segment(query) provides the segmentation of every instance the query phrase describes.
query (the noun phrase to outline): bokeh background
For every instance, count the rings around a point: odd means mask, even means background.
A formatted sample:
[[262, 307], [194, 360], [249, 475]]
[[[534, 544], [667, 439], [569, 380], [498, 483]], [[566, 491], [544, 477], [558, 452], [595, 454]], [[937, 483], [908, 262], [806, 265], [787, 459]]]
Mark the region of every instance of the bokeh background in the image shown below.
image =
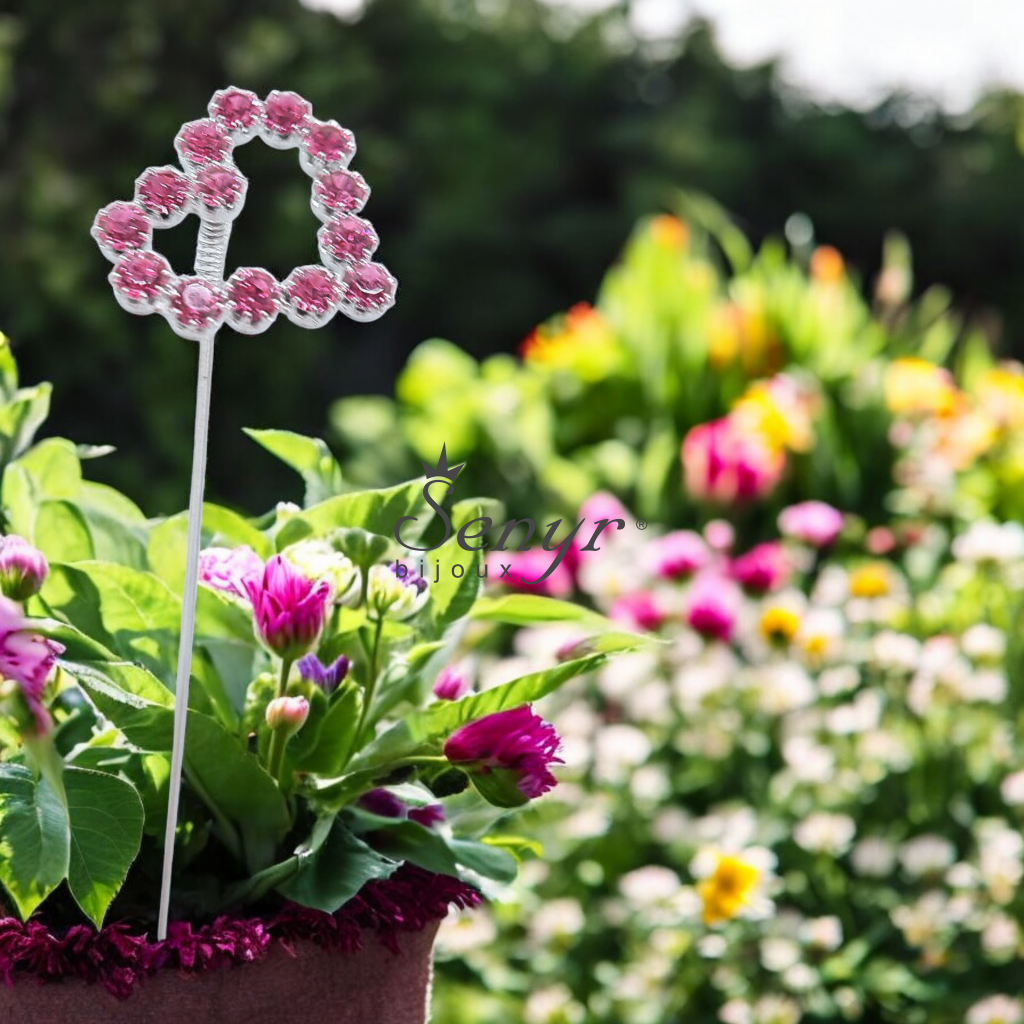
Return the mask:
[[[1021, 149], [1024, 106], [1013, 86], [1012, 26], [1021, 16], [1011, 3], [993, 2], [968, 17], [964, 3], [812, 4], [790, 0], [767, 13], [751, 2], [546, 3], [534, 0], [320, 0], [320, 11], [291, 0], [19, 0], [0, 13], [0, 325], [12, 339], [25, 379], [55, 381], [54, 432], [119, 448], [92, 468], [155, 515], [183, 505], [189, 463], [194, 353], [158, 320], [128, 317], [110, 297], [104, 262], [87, 232], [98, 207], [129, 194], [141, 168], [170, 161], [179, 123], [202, 115], [211, 92], [229, 82], [256, 90], [294, 88], [357, 133], [356, 166], [373, 188], [367, 214], [382, 235], [381, 257], [401, 281], [400, 302], [387, 318], [367, 328], [340, 319], [315, 334], [283, 324], [257, 340], [226, 335], [218, 359], [209, 488], [213, 498], [256, 512], [295, 488], [286, 471], [267, 464], [239, 428], [254, 425], [323, 433], [331, 400], [346, 395], [389, 391], [409, 351], [424, 338], [444, 336], [475, 355], [512, 350], [545, 316], [592, 297], [639, 215], [680, 210], [684, 193], [713, 196], [752, 241], [787, 233], [796, 245], [834, 244], [857, 279], [870, 286], [879, 268], [885, 232], [898, 228], [914, 248], [916, 292], [940, 282], [1005, 355], [1024, 352], [1024, 198]], [[253, 182], [251, 206], [237, 223], [229, 259], [285, 272], [315, 256], [315, 223], [294, 155], [252, 145], [239, 158]], [[168, 233], [163, 247], [178, 270], [191, 265], [195, 222]]]

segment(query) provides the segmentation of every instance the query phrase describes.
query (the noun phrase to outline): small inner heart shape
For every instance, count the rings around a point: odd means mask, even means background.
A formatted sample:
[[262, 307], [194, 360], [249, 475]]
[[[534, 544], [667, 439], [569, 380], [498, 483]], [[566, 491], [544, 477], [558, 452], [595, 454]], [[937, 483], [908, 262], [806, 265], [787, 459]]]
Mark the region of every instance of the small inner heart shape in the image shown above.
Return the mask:
[[[263, 100], [247, 90], [231, 87], [217, 92], [210, 101], [207, 118], [183, 124], [174, 141], [181, 166], [149, 167], [136, 180], [133, 201], [113, 201], [97, 213], [91, 232], [103, 254], [115, 264], [108, 278], [121, 307], [135, 314], [160, 313], [178, 335], [195, 341], [212, 335], [225, 323], [242, 334], [262, 334], [282, 312], [292, 323], [311, 328], [325, 325], [340, 311], [357, 322], [377, 319], [394, 304], [397, 282], [382, 264], [371, 261], [379, 240], [371, 223], [359, 216], [370, 195], [365, 179], [348, 167], [356, 149], [353, 134], [333, 121], [314, 119], [311, 104], [293, 92], [273, 91]], [[231, 225], [243, 207], [249, 182], [234, 163], [233, 149], [258, 137], [276, 149], [298, 148], [300, 167], [312, 178], [311, 209], [323, 225], [316, 234], [322, 263], [297, 267], [280, 283], [267, 269], [241, 266], [224, 281], [223, 267]], [[176, 275], [165, 258], [153, 249], [153, 230], [176, 226], [191, 213], [201, 218], [195, 275]]]

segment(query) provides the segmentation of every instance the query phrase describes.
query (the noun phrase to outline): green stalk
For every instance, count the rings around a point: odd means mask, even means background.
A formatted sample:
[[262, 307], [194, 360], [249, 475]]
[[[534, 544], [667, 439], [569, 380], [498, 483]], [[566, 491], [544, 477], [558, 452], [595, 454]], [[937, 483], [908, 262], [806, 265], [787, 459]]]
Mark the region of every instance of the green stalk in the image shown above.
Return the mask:
[[[269, 774], [281, 785], [282, 781], [280, 777], [283, 763], [283, 756], [288, 737], [283, 729], [272, 729], [269, 746], [267, 769]], [[294, 659], [283, 657], [282, 661], [277, 693], [278, 698], [286, 696], [289, 674]]]
[[357, 728], [355, 732], [355, 743], [357, 748], [361, 745], [360, 741], [368, 720], [376, 688], [378, 673], [378, 666], [382, 632], [384, 621], [383, 615], [378, 611], [370, 657], [369, 673], [364, 693], [364, 702]]

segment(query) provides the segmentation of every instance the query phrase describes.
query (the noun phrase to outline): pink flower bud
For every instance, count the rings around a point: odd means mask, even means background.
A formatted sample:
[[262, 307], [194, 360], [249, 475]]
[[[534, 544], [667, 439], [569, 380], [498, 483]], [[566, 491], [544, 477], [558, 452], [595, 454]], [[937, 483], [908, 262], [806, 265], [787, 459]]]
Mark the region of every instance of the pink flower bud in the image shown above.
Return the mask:
[[792, 570], [791, 562], [783, 546], [777, 542], [765, 542], [757, 545], [733, 561], [730, 567], [730, 575], [749, 591], [756, 593], [766, 593], [777, 589], [788, 580]]
[[735, 583], [718, 573], [709, 572], [696, 577], [687, 596], [686, 621], [690, 627], [707, 638], [727, 642], [731, 639], [741, 601], [741, 595]]
[[433, 693], [438, 699], [452, 701], [460, 699], [471, 689], [470, 682], [463, 673], [453, 666], [448, 666], [440, 672], [433, 686]]
[[48, 572], [48, 564], [43, 554], [21, 537], [16, 535], [10, 535], [0, 539], [0, 589], [5, 596], [17, 601], [23, 601], [37, 593], [41, 588]]
[[6, 597], [0, 597], [0, 676], [16, 683], [27, 710], [33, 719], [36, 735], [45, 735], [52, 728], [52, 720], [43, 703], [43, 691], [57, 658], [64, 650], [62, 645], [24, 630], [26, 624], [18, 604]]
[[307, 720], [310, 706], [306, 698], [300, 696], [290, 697], [285, 696], [274, 699], [268, 704], [265, 715], [267, 725], [273, 731], [283, 731], [290, 736], [299, 730]]

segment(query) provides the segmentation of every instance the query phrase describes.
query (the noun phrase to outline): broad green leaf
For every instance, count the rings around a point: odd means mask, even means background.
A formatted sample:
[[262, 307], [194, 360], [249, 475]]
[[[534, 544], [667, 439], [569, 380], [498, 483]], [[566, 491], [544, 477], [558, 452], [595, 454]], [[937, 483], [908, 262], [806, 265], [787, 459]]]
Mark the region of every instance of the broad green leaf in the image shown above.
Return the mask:
[[432, 872], [453, 876], [458, 875], [458, 866], [456, 858], [445, 839], [438, 833], [415, 821], [384, 817], [355, 810], [347, 815], [354, 832], [359, 835], [371, 835], [374, 849], [392, 859], [409, 862]]
[[388, 878], [399, 867], [401, 862], [382, 856], [350, 832], [341, 821], [335, 818], [325, 843], [305, 861], [298, 872], [277, 889], [285, 897], [303, 905], [332, 914], [358, 893], [365, 883], [371, 880]]
[[242, 835], [249, 869], [255, 871], [270, 864], [276, 847], [288, 830], [290, 819], [285, 799], [277, 784], [236, 736], [227, 731], [220, 723], [202, 714], [189, 712], [185, 748], [185, 772], [203, 800], [238, 827]]
[[144, 821], [144, 809], [139, 795], [130, 783], [114, 775], [71, 766], [66, 769], [64, 778], [71, 835], [68, 881], [72, 893], [81, 910], [100, 928], [108, 908], [120, 888], [140, 848]]
[[244, 428], [246, 434], [301, 475], [306, 487], [304, 505], [308, 507], [341, 493], [343, 486], [342, 471], [335, 458], [324, 441], [284, 430], [263, 430]]
[[[482, 585], [482, 580], [477, 572], [484, 554], [480, 551], [465, 551], [458, 543], [457, 534], [453, 532], [453, 536], [433, 553], [440, 568], [437, 581], [430, 584], [424, 631], [426, 639], [435, 639], [441, 637], [450, 625], [467, 615], [473, 606]], [[461, 570], [462, 576], [454, 575], [456, 567]]]
[[[316, 701], [312, 702], [310, 716], [303, 728], [295, 738], [288, 749], [290, 760], [295, 770], [331, 777], [341, 772], [350, 755], [362, 705], [362, 691], [357, 687], [346, 683], [330, 703]], [[301, 741], [305, 749], [297, 747]], [[314, 710], [321, 712], [314, 717]]]
[[66, 808], [61, 798], [43, 778], [37, 782], [27, 767], [10, 763], [0, 763], [0, 880], [24, 921], [67, 876], [70, 854], [70, 832]]
[[100, 512], [123, 523], [144, 528], [148, 524], [145, 514], [132, 500], [111, 486], [88, 480], [82, 480], [78, 501], [83, 510]]
[[59, 666], [76, 679], [97, 708], [132, 744], [145, 751], [165, 752], [170, 750], [173, 727], [173, 694], [143, 667], [127, 662], [105, 662], [61, 660]]
[[89, 769], [124, 778], [131, 783], [142, 802], [144, 813], [144, 832], [149, 835], [163, 837], [165, 828], [170, 774], [170, 758], [161, 754], [146, 753], [121, 747], [99, 744], [81, 747], [75, 751], [71, 764], [78, 768]]
[[485, 596], [478, 599], [470, 613], [472, 618], [521, 626], [554, 621], [569, 622], [581, 622], [589, 627], [610, 628], [613, 624], [607, 618], [580, 605], [540, 595], [514, 593], [495, 597]]
[[161, 579], [150, 573], [106, 562], [88, 561], [73, 565], [54, 564], [41, 592], [42, 599], [49, 608], [124, 657], [141, 661], [169, 685], [173, 683], [173, 668], [177, 653], [177, 636], [181, 613], [180, 600]]
[[265, 559], [273, 553], [271, 544], [263, 534], [244, 518], [230, 509], [207, 501], [203, 506], [202, 533], [204, 547], [211, 546], [234, 547], [245, 545], [251, 547], [256, 554]]
[[81, 485], [81, 466], [73, 444], [63, 439], [51, 438], [40, 442], [4, 469], [0, 498], [9, 529], [35, 543], [35, 520], [38, 506], [47, 499], [76, 501]]
[[64, 500], [45, 500], [38, 506], [34, 526], [34, 542], [50, 561], [68, 563], [93, 559], [96, 554], [90, 529], [82, 513], [76, 505]]
[[453, 839], [449, 841], [449, 846], [459, 863], [465, 867], [485, 877], [504, 883], [509, 883], [516, 878], [518, 871], [518, 864], [514, 856], [500, 847], [464, 840]]
[[322, 536], [341, 527], [357, 527], [372, 533], [394, 538], [396, 525], [403, 516], [415, 516], [417, 521], [407, 521], [402, 524], [401, 536], [403, 540], [416, 543], [429, 523], [431, 515], [423, 498], [423, 478], [386, 489], [358, 491], [336, 496], [291, 517], [278, 535], [276, 542], [278, 550], [308, 536]]
[[58, 642], [64, 646], [64, 657], [70, 662], [87, 661], [117, 661], [114, 653], [98, 641], [69, 624], [52, 618], [30, 618], [29, 625], [32, 630]]

